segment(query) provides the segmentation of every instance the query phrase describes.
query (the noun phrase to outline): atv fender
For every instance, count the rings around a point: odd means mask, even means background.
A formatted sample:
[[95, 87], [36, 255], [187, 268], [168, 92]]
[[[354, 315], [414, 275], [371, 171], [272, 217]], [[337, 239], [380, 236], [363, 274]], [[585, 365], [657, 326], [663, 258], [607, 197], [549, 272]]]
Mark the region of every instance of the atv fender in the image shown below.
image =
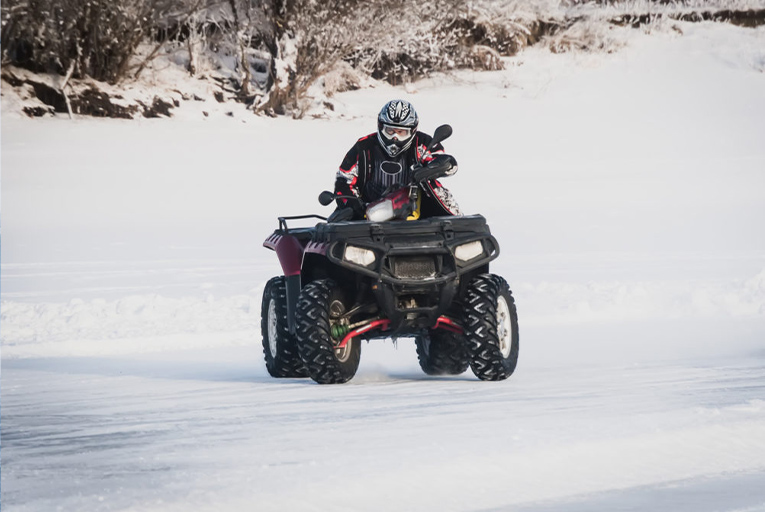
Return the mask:
[[296, 236], [284, 234], [275, 233], [264, 242], [264, 246], [273, 250], [276, 252], [285, 277], [287, 314], [288, 328], [289, 332], [294, 335], [296, 331], [295, 314], [298, 296], [301, 288], [301, 283], [300, 274], [304, 251], [304, 246]]
[[294, 236], [275, 233], [264, 242], [263, 246], [275, 250], [285, 276], [290, 276], [299, 275], [302, 263], [304, 248], [303, 244]]

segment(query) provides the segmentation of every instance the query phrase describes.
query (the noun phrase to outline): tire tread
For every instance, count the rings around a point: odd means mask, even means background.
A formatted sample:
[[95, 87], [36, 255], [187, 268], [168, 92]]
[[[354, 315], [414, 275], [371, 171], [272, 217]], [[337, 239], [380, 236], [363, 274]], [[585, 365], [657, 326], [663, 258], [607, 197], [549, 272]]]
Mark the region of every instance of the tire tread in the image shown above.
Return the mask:
[[[467, 289], [465, 299], [465, 315], [464, 324], [470, 352], [470, 365], [474, 374], [481, 380], [495, 381], [507, 379], [514, 371], [517, 364], [519, 341], [519, 333], [516, 307], [512, 293], [507, 283], [502, 277], [492, 274], [481, 274], [473, 279]], [[509, 357], [505, 359], [500, 352], [496, 321], [497, 300], [500, 295], [504, 295], [510, 312], [513, 343]]]
[[338, 361], [331, 341], [329, 315], [328, 311], [333, 289], [338, 286], [331, 278], [312, 282], [305, 286], [301, 292], [299, 297], [296, 314], [298, 349], [302, 361], [312, 379], [321, 384], [335, 384], [347, 382], [354, 376], [358, 367], [360, 354], [360, 345], [357, 339], [351, 340], [353, 352], [349, 360], [343, 363]]
[[[263, 350], [267, 371], [274, 378], [289, 378], [308, 377], [308, 372], [299, 355], [295, 336], [291, 335], [288, 328], [286, 297], [286, 282], [283, 276], [273, 277], [268, 281], [264, 290], [261, 311], [261, 327]], [[270, 300], [274, 300], [277, 319], [277, 354], [274, 358], [270, 352], [268, 337], [268, 310]]]

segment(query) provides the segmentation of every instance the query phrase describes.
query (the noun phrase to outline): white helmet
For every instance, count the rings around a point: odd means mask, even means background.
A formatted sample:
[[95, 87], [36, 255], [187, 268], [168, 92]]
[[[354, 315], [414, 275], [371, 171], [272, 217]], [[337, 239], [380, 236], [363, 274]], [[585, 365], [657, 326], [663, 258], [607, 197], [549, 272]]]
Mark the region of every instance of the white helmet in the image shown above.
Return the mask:
[[392, 100], [385, 104], [378, 116], [378, 138], [381, 145], [389, 156], [394, 157], [409, 148], [414, 138], [419, 122], [418, 116], [414, 108], [409, 102], [402, 100]]

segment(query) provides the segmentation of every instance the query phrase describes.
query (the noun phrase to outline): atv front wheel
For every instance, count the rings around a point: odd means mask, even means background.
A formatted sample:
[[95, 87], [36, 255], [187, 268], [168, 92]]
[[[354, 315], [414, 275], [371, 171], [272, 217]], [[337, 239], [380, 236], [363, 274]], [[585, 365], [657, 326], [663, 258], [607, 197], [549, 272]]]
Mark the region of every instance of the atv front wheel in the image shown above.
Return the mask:
[[296, 313], [298, 351], [310, 377], [319, 384], [345, 383], [354, 376], [358, 368], [360, 360], [361, 344], [359, 338], [353, 338], [342, 348], [337, 347], [342, 340], [332, 337], [333, 327], [336, 332], [345, 331], [341, 327], [348, 323], [348, 319], [343, 317], [348, 307], [341, 290], [335, 281], [327, 279], [312, 282], [305, 286], [299, 295]]
[[415, 340], [419, 363], [423, 371], [429, 375], [459, 375], [466, 371], [470, 363], [467, 347], [467, 341], [463, 335], [446, 331], [435, 330], [419, 336]]
[[513, 297], [508, 285], [504, 279], [492, 274], [481, 274], [470, 282], [466, 292], [465, 305], [465, 335], [469, 343], [471, 360], [470, 365], [473, 372], [479, 379], [494, 381], [507, 379], [514, 371], [517, 364], [519, 349], [519, 331], [517, 313]]
[[261, 321], [262, 341], [267, 371], [274, 378], [308, 377], [308, 373], [298, 353], [296, 339], [289, 332], [287, 320], [286, 285], [283, 275], [268, 281], [264, 289], [261, 312]]

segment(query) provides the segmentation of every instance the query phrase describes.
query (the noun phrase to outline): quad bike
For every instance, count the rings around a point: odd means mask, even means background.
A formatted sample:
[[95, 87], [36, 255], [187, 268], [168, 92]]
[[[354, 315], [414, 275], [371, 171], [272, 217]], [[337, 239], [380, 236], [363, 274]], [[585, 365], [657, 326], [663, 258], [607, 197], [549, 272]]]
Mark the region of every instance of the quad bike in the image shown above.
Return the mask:
[[[411, 184], [393, 191], [366, 207], [366, 220], [351, 220], [352, 209], [338, 209], [327, 219], [317, 215], [279, 217], [279, 226], [263, 245], [276, 252], [285, 275], [271, 278], [264, 289], [261, 324], [266, 368], [273, 377], [309, 377], [322, 384], [347, 382], [354, 376], [359, 365], [362, 339], [414, 337], [420, 366], [428, 375], [461, 374], [469, 367], [480, 380], [506, 380], [516, 368], [519, 348], [518, 320], [513, 296], [504, 278], [489, 273], [489, 262], [499, 257], [499, 247], [483, 216], [443, 216], [414, 220], [422, 191], [421, 183], [445, 175], [456, 163], [450, 155], [437, 155], [431, 162], [414, 167]], [[428, 151], [451, 134], [451, 127], [445, 124], [436, 130]], [[304, 219], [321, 219], [315, 227], [290, 228], [286, 222]], [[337, 196], [325, 191], [318, 198], [325, 207], [337, 198], [360, 201], [357, 197]]]

